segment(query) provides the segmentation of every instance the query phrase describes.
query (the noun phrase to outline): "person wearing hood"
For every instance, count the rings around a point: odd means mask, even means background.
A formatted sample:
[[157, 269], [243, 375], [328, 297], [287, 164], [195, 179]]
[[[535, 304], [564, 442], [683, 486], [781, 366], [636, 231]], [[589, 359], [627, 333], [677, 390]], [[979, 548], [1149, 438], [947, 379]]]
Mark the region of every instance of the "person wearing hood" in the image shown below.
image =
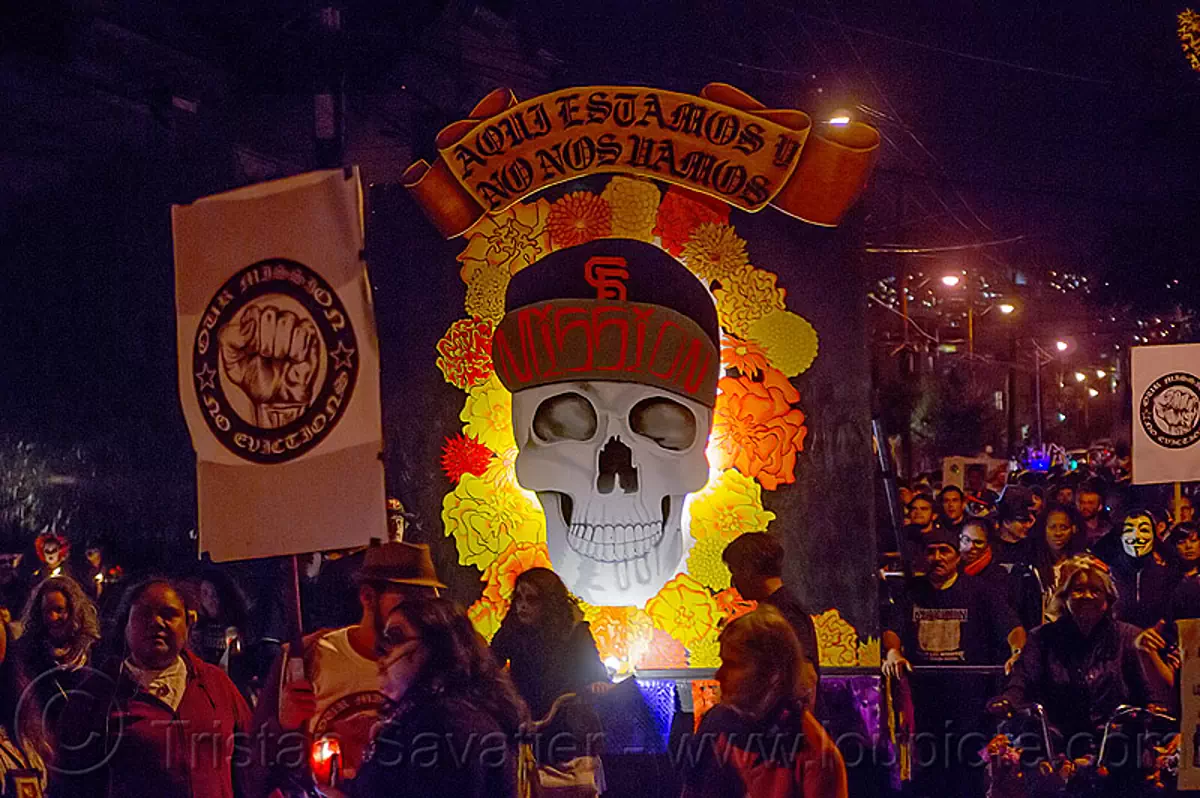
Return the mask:
[[1136, 507], [1128, 511], [1109, 535], [1118, 535], [1119, 549], [1111, 545], [1100, 546], [1104, 554], [1104, 560], [1110, 568], [1119, 596], [1113, 609], [1117, 619], [1143, 629], [1151, 628], [1166, 616], [1177, 579], [1176, 575], [1156, 548], [1155, 522], [1151, 512]]

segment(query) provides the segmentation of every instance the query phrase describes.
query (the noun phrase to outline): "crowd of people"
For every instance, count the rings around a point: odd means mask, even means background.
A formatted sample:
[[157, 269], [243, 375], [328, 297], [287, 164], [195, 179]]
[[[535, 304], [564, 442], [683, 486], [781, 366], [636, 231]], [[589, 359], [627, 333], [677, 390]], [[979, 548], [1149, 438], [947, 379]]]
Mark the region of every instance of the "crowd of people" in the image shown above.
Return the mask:
[[[357, 621], [314, 630], [294, 646], [281, 644], [263, 668], [247, 665], [248, 607], [234, 577], [213, 565], [202, 565], [184, 577], [148, 576], [101, 600], [84, 577], [50, 568], [29, 581], [24, 607], [0, 628], [0, 795], [63, 798], [249, 798], [425, 796], [463, 798], [535, 798], [540, 795], [595, 797], [605, 792], [602, 704], [621, 692], [603, 663], [579, 603], [550, 569], [530, 568], [517, 577], [510, 609], [490, 644], [474, 629], [463, 608], [446, 597], [427, 547], [391, 540], [353, 555]], [[720, 703], [682, 743], [679, 777], [683, 798], [847, 796], [847, 773], [839, 751], [815, 716], [820, 670], [812, 617], [782, 581], [783, 548], [773, 535], [753, 532], [730, 544], [723, 555], [733, 581], [759, 607], [725, 626], [720, 635]]]
[[1010, 484], [998, 496], [981, 498], [949, 484], [940, 490], [904, 485], [906, 523], [894, 557], [885, 568], [884, 673], [911, 688], [916, 740], [914, 795], [945, 794], [948, 783], [956, 796], [982, 795], [985, 788], [982, 758], [999, 720], [1041, 706], [1055, 749], [1073, 760], [1095, 754], [1101, 733], [1119, 707], [1134, 706], [1165, 715], [1177, 709], [1176, 678], [1180, 665], [1174, 621], [1200, 617], [1200, 529], [1194, 521], [1191, 499], [1184, 497], [1177, 512], [1160, 497], [1097, 477]]

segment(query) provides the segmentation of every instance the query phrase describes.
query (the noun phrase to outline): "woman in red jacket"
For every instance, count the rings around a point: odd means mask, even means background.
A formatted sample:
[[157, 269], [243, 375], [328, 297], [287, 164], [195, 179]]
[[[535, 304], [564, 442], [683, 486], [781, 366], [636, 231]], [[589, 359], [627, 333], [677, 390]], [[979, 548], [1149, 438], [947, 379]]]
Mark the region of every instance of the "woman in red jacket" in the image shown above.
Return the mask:
[[138, 795], [165, 798], [231, 798], [256, 795], [257, 780], [250, 778], [253, 744], [250, 738], [250, 713], [245, 702], [225, 673], [184, 649], [194, 616], [183, 591], [168, 579], [154, 578], [131, 587], [122, 601], [114, 631], [123, 635], [124, 649], [101, 670], [92, 672], [73, 692], [64, 711], [58, 734], [59, 758], [55, 793], [80, 798], [131, 798]]
[[816, 677], [789, 622], [773, 607], [760, 605], [756, 610], [731, 622], [719, 635], [721, 666], [715, 674], [721, 688], [721, 703], [707, 712], [681, 760], [684, 767], [684, 798], [846, 798], [848, 794], [846, 768], [841, 754], [810, 710]]

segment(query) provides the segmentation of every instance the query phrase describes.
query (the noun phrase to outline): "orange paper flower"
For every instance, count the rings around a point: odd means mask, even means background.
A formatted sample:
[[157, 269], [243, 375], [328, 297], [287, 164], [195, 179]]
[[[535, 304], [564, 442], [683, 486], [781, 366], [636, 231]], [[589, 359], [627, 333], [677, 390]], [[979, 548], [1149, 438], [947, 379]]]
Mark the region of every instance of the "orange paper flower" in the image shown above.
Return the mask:
[[767, 356], [763, 349], [755, 342], [741, 339], [724, 333], [721, 338], [721, 361], [724, 368], [736, 370], [742, 376], [753, 378], [758, 378], [761, 372], [769, 367]]
[[536, 567], [552, 568], [546, 545], [542, 543], [514, 543], [498, 556], [486, 569], [482, 578], [486, 583], [482, 596], [497, 605], [508, 603], [511, 599], [517, 577], [527, 570]]
[[754, 610], [758, 602], [743, 599], [736, 588], [731, 587], [716, 594], [714, 598], [722, 618], [726, 624], [733, 620]]
[[679, 574], [667, 583], [646, 605], [646, 611], [654, 620], [656, 626], [686, 646], [699, 640], [716, 624], [717, 608], [710, 592], [692, 577], [686, 574]]
[[719, 468], [737, 468], [743, 475], [756, 479], [768, 490], [776, 490], [781, 483], [795, 482], [796, 453], [802, 451], [806, 432], [804, 413], [790, 405], [798, 396], [798, 392], [784, 379], [767, 371], [761, 383], [743, 377], [735, 378], [725, 377], [720, 380], [710, 445], [712, 465]]
[[624, 663], [639, 664], [650, 648], [654, 632], [652, 619], [645, 611], [635, 607], [589, 607], [585, 608], [585, 619], [588, 623], [602, 661], [613, 656]]
[[687, 667], [687, 650], [681, 642], [663, 630], [656, 628], [653, 632], [649, 647], [636, 666], [645, 669], [662, 669], [683, 668]]
[[502, 621], [509, 609], [509, 604], [505, 602], [498, 604], [481, 597], [467, 611], [468, 617], [477, 631], [489, 642], [498, 630]]
[[589, 191], [579, 191], [568, 194], [551, 205], [547, 222], [553, 247], [557, 249], [578, 245], [599, 238], [609, 236], [612, 228], [612, 211], [607, 201]]

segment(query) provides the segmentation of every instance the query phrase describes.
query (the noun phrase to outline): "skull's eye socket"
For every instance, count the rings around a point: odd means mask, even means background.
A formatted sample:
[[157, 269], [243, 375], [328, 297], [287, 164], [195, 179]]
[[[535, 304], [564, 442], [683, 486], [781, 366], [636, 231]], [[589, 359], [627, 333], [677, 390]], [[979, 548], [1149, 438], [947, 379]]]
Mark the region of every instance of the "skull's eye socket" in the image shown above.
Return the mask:
[[565, 440], [583, 441], [590, 440], [597, 432], [597, 414], [591, 403], [581, 395], [574, 393], [565, 393], [546, 399], [539, 406], [533, 418], [533, 431], [538, 438], [546, 442], [553, 442]]
[[661, 397], [640, 400], [631, 410], [629, 418], [630, 428], [638, 434], [654, 440], [659, 446], [672, 451], [682, 451], [688, 449], [696, 439], [697, 423], [695, 416], [687, 407], [673, 400]]

